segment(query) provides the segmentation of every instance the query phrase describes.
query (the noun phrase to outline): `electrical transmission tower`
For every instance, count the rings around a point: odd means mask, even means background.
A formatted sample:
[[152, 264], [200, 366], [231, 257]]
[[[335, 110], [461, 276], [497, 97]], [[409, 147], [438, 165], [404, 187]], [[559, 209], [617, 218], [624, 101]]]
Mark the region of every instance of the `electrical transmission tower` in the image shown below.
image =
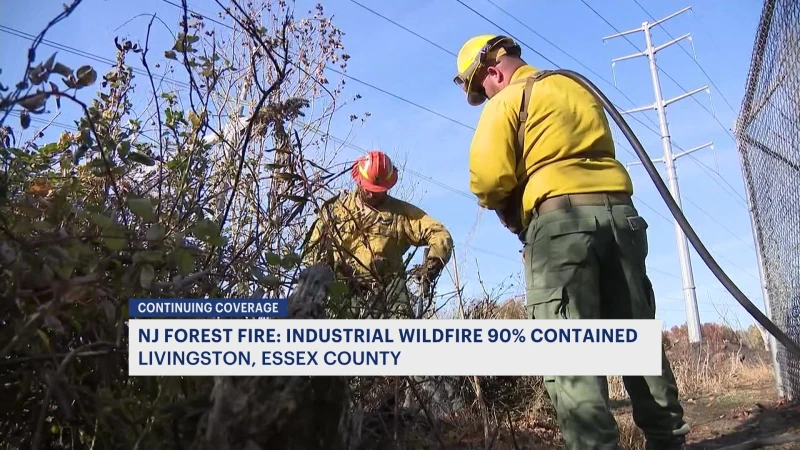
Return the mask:
[[[652, 42], [651, 29], [670, 19], [690, 10], [690, 6], [652, 23], [643, 22], [641, 27], [604, 37], [603, 41], [643, 31], [647, 48], [641, 52], [613, 59], [612, 66], [617, 62], [642, 56], [646, 56], [649, 61], [655, 99], [656, 103], [622, 112], [628, 114], [653, 109], [657, 110], [660, 126], [660, 132], [663, 148], [663, 157], [652, 161], [665, 163], [670, 191], [678, 206], [681, 207], [680, 193], [675, 164], [677, 159], [702, 149], [713, 146], [712, 142], [675, 154], [673, 151], [666, 114], [666, 106], [704, 91], [708, 91], [707, 85], [666, 100], [663, 99], [655, 53], [687, 38], [692, 39], [689, 33], [655, 47]], [[702, 342], [702, 336], [691, 261], [690, 259], [688, 241], [677, 221], [674, 221], [681, 271], [682, 285], [686, 311], [688, 334], [690, 342], [697, 343]]]

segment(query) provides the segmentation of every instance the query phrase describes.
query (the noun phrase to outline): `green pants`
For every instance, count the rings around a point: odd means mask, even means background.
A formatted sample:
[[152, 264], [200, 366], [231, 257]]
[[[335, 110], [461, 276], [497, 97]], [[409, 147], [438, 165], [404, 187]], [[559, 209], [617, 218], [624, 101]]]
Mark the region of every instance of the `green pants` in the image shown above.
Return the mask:
[[[603, 206], [578, 206], [536, 214], [525, 232], [525, 272], [528, 309], [533, 319], [654, 319], [656, 306], [652, 286], [646, 274], [645, 261], [648, 251], [646, 223], [633, 206], [607, 204]], [[619, 429], [609, 407], [607, 381], [605, 377], [573, 376], [544, 377], [547, 391], [556, 411], [567, 448], [571, 450], [618, 450]], [[663, 370], [661, 376], [624, 376], [624, 385], [631, 399], [634, 421], [647, 437], [647, 449], [680, 449], [690, 428], [684, 421], [676, 384], [669, 362], [662, 350]]]

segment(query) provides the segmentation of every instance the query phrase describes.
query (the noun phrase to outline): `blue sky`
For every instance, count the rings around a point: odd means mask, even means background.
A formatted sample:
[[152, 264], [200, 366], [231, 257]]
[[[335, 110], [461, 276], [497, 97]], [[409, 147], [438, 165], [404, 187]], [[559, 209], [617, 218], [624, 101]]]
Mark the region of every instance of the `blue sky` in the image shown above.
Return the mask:
[[[417, 184], [414, 202], [447, 225], [456, 241], [461, 278], [469, 295], [481, 293], [475, 261], [488, 289], [508, 279], [512, 282], [505, 294], [522, 294], [520, 243], [500, 225], [492, 212], [480, 214], [468, 187], [468, 148], [481, 109], [468, 106], [462, 92], [451, 82], [456, 70], [453, 54], [467, 38], [484, 33], [504, 33], [489, 20], [522, 41], [524, 58], [537, 68], [553, 68], [552, 64], [532, 51], [532, 47], [561, 67], [577, 70], [592, 79], [620, 108], [628, 109], [654, 103], [654, 95], [646, 58], [618, 62], [612, 72], [611, 59], [639, 51], [645, 46], [642, 32], [605, 42], [601, 38], [616, 32], [605, 20], [621, 31], [638, 27], [650, 17], [633, 0], [583, 1], [461, 0], [485, 19], [455, 0], [434, 0], [422, 2], [357, 1], [444, 48], [445, 52], [349, 0], [323, 2], [335, 25], [343, 30], [345, 49], [351, 56], [346, 73], [466, 125], [460, 125], [348, 78], [346, 96], [361, 94], [363, 98], [341, 113], [330, 131], [337, 137], [348, 136], [350, 112], [370, 111], [371, 116], [350, 142], [362, 148], [379, 148], [408, 163], [400, 179], [404, 185]], [[652, 30], [655, 45], [690, 32], [700, 67], [688, 56], [694, 52], [689, 40], [660, 51], [657, 56], [664, 99], [707, 84], [712, 94], [702, 93], [668, 106], [667, 114], [672, 140], [684, 150], [713, 141], [714, 149], [705, 149], [678, 160], [677, 168], [685, 214], [721, 266], [760, 309], [764, 306], [735, 142], [729, 133], [741, 103], [761, 2], [740, 0], [721, 2], [698, 0], [690, 4], [674, 0], [638, 2], [657, 19], [691, 5], [693, 9]], [[114, 35], [144, 40], [148, 18], [135, 16], [155, 13], [175, 30], [180, 10], [160, 0], [85, 0], [74, 15], [54, 28], [45, 38], [106, 58], [114, 59]], [[659, 317], [668, 326], [685, 322], [685, 317], [674, 229], [668, 210], [641, 165], [630, 167], [638, 209], [650, 224], [648, 269], [656, 291]], [[752, 320], [690, 249], [702, 322], [725, 320], [733, 326], [748, 326]], [[10, 0], [0, 3], [0, 26], [35, 35], [60, 10], [62, 2], [51, 0]], [[13, 85], [19, 78], [29, 41], [0, 30], [0, 80]], [[660, 158], [662, 151], [655, 110], [635, 114], [627, 119], [652, 158]], [[62, 51], [58, 59], [73, 68], [93, 63], [101, 75], [108, 66]], [[172, 47], [170, 34], [160, 24], [151, 39], [155, 54]], [[211, 0], [189, 0], [190, 9], [216, 17], [217, 7]], [[619, 159], [627, 164], [636, 158], [621, 133], [617, 133]], [[76, 111], [66, 108], [55, 121], [69, 124]], [[303, 1], [298, 2], [298, 14], [313, 4]], [[48, 56], [53, 49], [42, 45], [40, 59]], [[446, 279], [442, 281], [439, 290], [450, 290]], [[350, 149], [348, 159], [359, 155]], [[644, 128], [634, 117], [653, 129]]]

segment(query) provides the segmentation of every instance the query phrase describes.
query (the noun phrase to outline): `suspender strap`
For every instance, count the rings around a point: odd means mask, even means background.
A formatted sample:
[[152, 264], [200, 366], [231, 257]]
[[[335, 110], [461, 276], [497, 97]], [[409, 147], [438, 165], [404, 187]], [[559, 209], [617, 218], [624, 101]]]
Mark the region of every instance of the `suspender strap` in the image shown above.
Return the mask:
[[526, 129], [525, 124], [527, 120], [528, 116], [527, 110], [534, 82], [537, 80], [532, 76], [527, 78], [522, 97], [519, 115], [519, 123], [517, 135], [517, 147], [516, 156], [518, 161], [522, 159], [524, 150], [524, 141]]
[[526, 78], [515, 81], [517, 83], [525, 82], [525, 86], [523, 92], [518, 119], [518, 124], [516, 154], [517, 164], [521, 161], [524, 156], [524, 145], [526, 128], [525, 126], [528, 116], [528, 105], [530, 102], [532, 91], [535, 82], [551, 74], [552, 70], [541, 70]]

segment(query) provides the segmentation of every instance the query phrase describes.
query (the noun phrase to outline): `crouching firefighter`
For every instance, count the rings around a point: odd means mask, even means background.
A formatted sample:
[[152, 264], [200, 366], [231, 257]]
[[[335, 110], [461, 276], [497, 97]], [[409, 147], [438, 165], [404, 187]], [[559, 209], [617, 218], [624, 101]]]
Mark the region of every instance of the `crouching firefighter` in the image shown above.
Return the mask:
[[[481, 206], [495, 211], [502, 223], [522, 240], [527, 304], [532, 319], [655, 319], [655, 297], [644, 266], [647, 253], [647, 222], [638, 213], [632, 201], [632, 182], [623, 165], [616, 159], [611, 130], [602, 105], [588, 90], [569, 78], [532, 67], [522, 60], [520, 46], [506, 36], [480, 35], [465, 42], [457, 57], [458, 74], [454, 80], [466, 93], [468, 103], [474, 107], [486, 102], [472, 140], [469, 159], [470, 187]], [[546, 376], [545, 385], [557, 415], [568, 450], [619, 450], [619, 431], [609, 407], [607, 378], [592, 376]], [[682, 449], [689, 428], [684, 421], [675, 380], [667, 357], [661, 349], [662, 375], [623, 377], [632, 404], [634, 421], [645, 434], [648, 450]]]
[[344, 318], [413, 318], [411, 301], [407, 288], [404, 255], [411, 247], [427, 247], [425, 261], [412, 269], [412, 275], [428, 284], [437, 278], [451, 257], [453, 245], [452, 237], [444, 225], [417, 207], [389, 195], [388, 192], [398, 181], [398, 171], [388, 156], [380, 151], [371, 151], [356, 161], [350, 172], [356, 185], [353, 190], [337, 195], [322, 207], [304, 249], [304, 264], [324, 262], [332, 267], [340, 280], [346, 281], [357, 304], [347, 305]]

